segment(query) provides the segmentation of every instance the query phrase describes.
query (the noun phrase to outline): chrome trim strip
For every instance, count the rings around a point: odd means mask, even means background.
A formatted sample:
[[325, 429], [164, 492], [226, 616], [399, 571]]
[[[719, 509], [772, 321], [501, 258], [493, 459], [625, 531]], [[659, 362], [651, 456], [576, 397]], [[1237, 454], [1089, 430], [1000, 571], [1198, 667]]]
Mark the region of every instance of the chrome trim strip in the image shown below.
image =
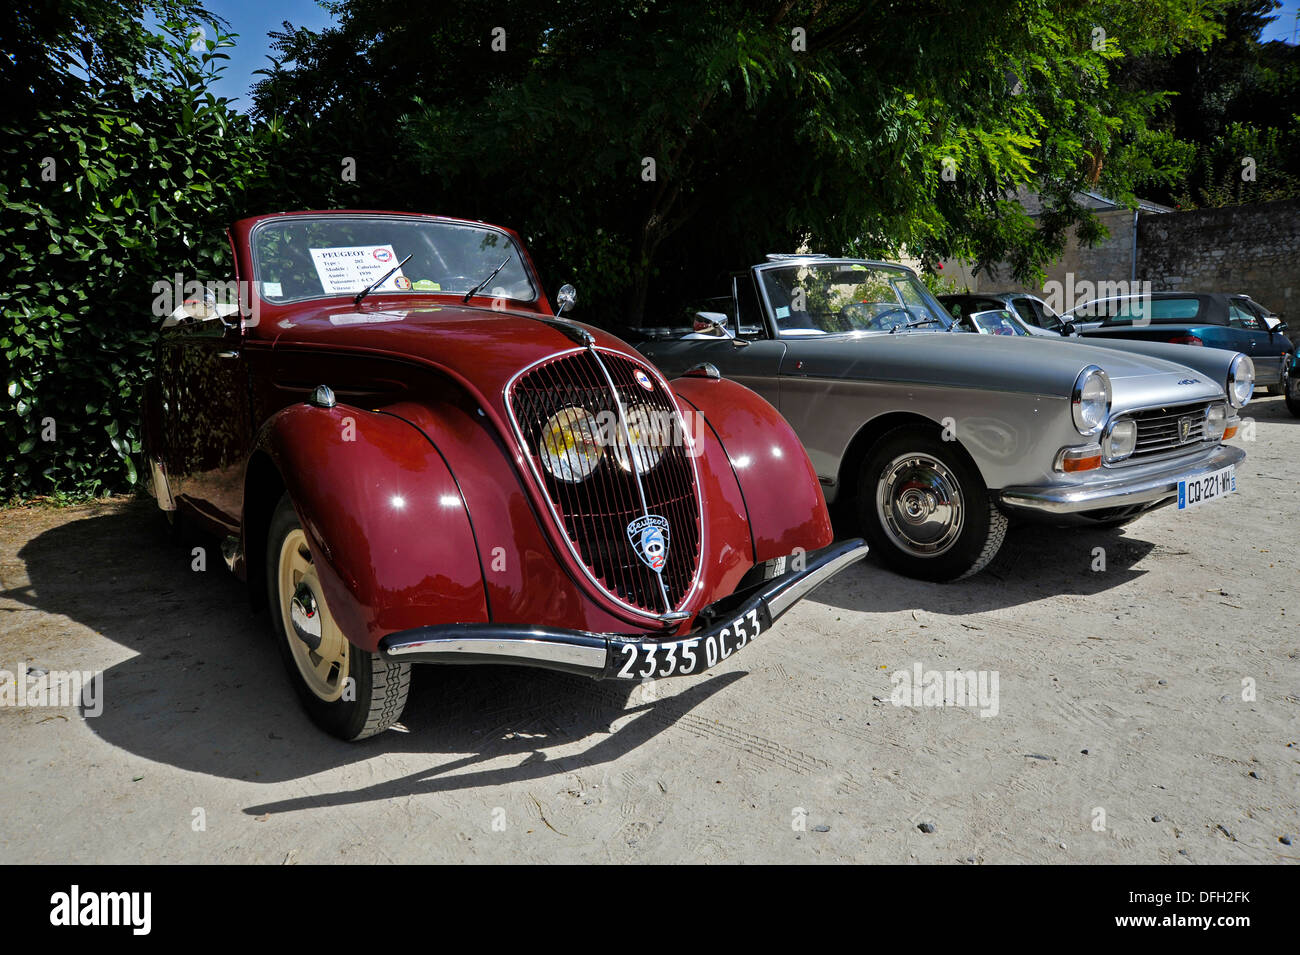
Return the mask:
[[577, 632], [552, 631], [545, 628], [519, 628], [513, 633], [510, 628], [494, 628], [495, 632], [474, 633], [471, 626], [460, 631], [443, 635], [429, 635], [395, 643], [384, 648], [385, 655], [396, 659], [417, 658], [422, 662], [462, 663], [477, 662], [474, 657], [490, 658], [482, 662], [506, 663], [514, 660], [532, 665], [597, 673], [603, 671], [607, 660], [607, 647], [604, 638], [597, 635], [580, 636]]
[[767, 601], [773, 620], [785, 613], [788, 609], [814, 589], [850, 565], [864, 559], [867, 555], [869, 548], [864, 542], [859, 544], [790, 582], [769, 596]]
[[1227, 466], [1239, 464], [1247, 455], [1242, 448], [1222, 445], [1198, 465], [1174, 465], [1154, 474], [1135, 478], [1120, 477], [1116, 480], [1066, 486], [1004, 488], [998, 495], [999, 502], [1006, 508], [1052, 515], [1062, 515], [1155, 502], [1177, 495], [1178, 481], [1201, 477]]
[[[604, 377], [616, 407], [619, 427], [626, 445], [630, 469], [637, 489], [643, 516], [650, 516], [641, 473], [637, 465], [638, 455], [633, 445], [626, 419], [626, 411], [617, 387], [605, 364], [593, 342], [588, 342], [588, 348], [601, 372]], [[664, 606], [664, 613], [671, 613], [674, 609], [662, 577], [662, 573], [654, 572]], [[701, 563], [702, 554], [697, 554], [697, 566]], [[668, 540], [671, 548], [671, 529]], [[699, 496], [698, 483], [695, 494]]]
[[149, 460], [155, 499], [158, 506], [161, 510], [171, 512], [176, 511], [176, 505], [170, 489], [164, 466], [161, 461], [151, 456]]

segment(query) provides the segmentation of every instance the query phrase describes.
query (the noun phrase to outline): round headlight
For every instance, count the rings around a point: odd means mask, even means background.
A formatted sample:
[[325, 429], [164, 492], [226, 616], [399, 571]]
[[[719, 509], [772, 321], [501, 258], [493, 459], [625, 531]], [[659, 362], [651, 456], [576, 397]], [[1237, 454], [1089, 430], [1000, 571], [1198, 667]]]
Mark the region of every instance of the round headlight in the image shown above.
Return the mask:
[[1135, 450], [1138, 432], [1136, 422], [1131, 419], [1120, 419], [1111, 423], [1107, 429], [1102, 441], [1103, 454], [1107, 463], [1116, 463], [1129, 457]]
[[539, 456], [544, 467], [556, 479], [570, 483], [577, 483], [587, 478], [599, 464], [602, 453], [597, 422], [590, 412], [575, 406], [568, 406], [553, 414], [545, 423], [539, 436]]
[[1095, 434], [1104, 427], [1110, 412], [1111, 400], [1111, 389], [1108, 377], [1102, 369], [1094, 365], [1089, 365], [1081, 371], [1075, 383], [1072, 394], [1072, 412], [1074, 424], [1080, 434], [1085, 436]]
[[1228, 415], [1227, 407], [1222, 404], [1212, 404], [1206, 410], [1204, 428], [1204, 439], [1210, 441], [1218, 441], [1222, 439], [1225, 432]]
[[1234, 408], [1241, 408], [1249, 402], [1253, 394], [1255, 375], [1253, 361], [1247, 356], [1243, 354], [1237, 354], [1231, 363], [1225, 385], [1225, 390], [1231, 403]]
[[631, 445], [630, 451], [620, 429], [615, 446], [615, 455], [620, 466], [626, 471], [630, 472], [634, 463], [639, 474], [644, 474], [654, 468], [661, 458], [668, 441], [667, 429], [652, 410], [644, 406], [636, 406], [626, 411], [626, 422]]

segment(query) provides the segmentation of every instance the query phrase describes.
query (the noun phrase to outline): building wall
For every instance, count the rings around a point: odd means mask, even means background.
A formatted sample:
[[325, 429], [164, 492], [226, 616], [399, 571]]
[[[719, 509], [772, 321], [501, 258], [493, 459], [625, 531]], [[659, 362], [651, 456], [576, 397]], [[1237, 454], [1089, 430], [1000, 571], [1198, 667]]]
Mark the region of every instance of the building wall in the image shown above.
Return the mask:
[[1212, 209], [1181, 211], [1163, 215], [1142, 215], [1139, 220], [1139, 278], [1151, 281], [1153, 291], [1244, 292], [1267, 307], [1295, 321], [1300, 320], [1300, 200], [1282, 201]]
[[[1138, 220], [1137, 293], [1149, 282], [1151, 291], [1244, 292], [1271, 309], [1300, 323], [1300, 200], [1280, 201], [1214, 209], [1140, 213]], [[1110, 235], [1095, 247], [1083, 247], [1072, 235], [1060, 260], [1046, 267], [1045, 289], [1033, 289], [1056, 305], [1058, 296], [1066, 310], [1093, 296], [1100, 282], [1108, 290], [1123, 282], [1125, 292], [1133, 274], [1133, 211], [1125, 209], [1096, 212]], [[1004, 267], [974, 276], [967, 264], [947, 261], [942, 274], [977, 292], [1023, 290]]]

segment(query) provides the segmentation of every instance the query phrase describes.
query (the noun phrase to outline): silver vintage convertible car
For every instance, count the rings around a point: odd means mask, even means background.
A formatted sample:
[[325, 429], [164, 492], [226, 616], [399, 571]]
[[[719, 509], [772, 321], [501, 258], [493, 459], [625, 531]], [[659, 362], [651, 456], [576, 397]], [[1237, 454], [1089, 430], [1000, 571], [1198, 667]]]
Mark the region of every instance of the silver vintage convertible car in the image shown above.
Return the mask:
[[1162, 504], [1187, 509], [1235, 491], [1235, 466], [1246, 457], [1242, 449], [1224, 444], [1239, 428], [1238, 412], [1252, 397], [1254, 372], [1250, 358], [1239, 353], [1147, 342], [1140, 351], [1117, 342], [1089, 344], [1042, 337], [1002, 337], [951, 333], [951, 317], [910, 269], [882, 262], [814, 256], [770, 256], [768, 261], [731, 276], [730, 294], [694, 316], [693, 330], [648, 329], [639, 349], [668, 374], [719, 374], [750, 387], [779, 408], [805, 445], [829, 501], [849, 499], [874, 552], [900, 573], [931, 580], [950, 580], [977, 573], [996, 555], [1012, 517], [1116, 526]]

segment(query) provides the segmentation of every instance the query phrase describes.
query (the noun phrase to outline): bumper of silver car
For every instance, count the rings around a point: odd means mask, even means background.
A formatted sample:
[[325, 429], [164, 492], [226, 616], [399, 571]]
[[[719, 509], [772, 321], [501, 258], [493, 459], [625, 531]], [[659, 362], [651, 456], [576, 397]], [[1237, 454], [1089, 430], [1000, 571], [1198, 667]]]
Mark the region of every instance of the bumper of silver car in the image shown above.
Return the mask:
[[803, 568], [769, 579], [700, 610], [694, 630], [684, 635], [646, 634], [608, 634], [521, 625], [484, 623], [426, 626], [391, 634], [380, 641], [379, 650], [386, 658], [424, 663], [459, 664], [511, 664], [558, 670], [597, 678], [648, 679], [700, 673], [748, 645], [791, 607], [821, 583], [866, 556], [867, 546], [858, 538], [805, 554]]
[[1011, 487], [1003, 489], [997, 498], [1006, 511], [1049, 516], [1085, 515], [1091, 511], [1115, 512], [1127, 509], [1140, 510], [1177, 497], [1179, 482], [1204, 477], [1223, 468], [1240, 463], [1246, 456], [1245, 450], [1222, 444], [1209, 456], [1193, 464], [1183, 462], [1170, 464], [1160, 471], [1131, 476], [1115, 471], [1097, 471], [1095, 481], [1079, 484], [1039, 487]]

